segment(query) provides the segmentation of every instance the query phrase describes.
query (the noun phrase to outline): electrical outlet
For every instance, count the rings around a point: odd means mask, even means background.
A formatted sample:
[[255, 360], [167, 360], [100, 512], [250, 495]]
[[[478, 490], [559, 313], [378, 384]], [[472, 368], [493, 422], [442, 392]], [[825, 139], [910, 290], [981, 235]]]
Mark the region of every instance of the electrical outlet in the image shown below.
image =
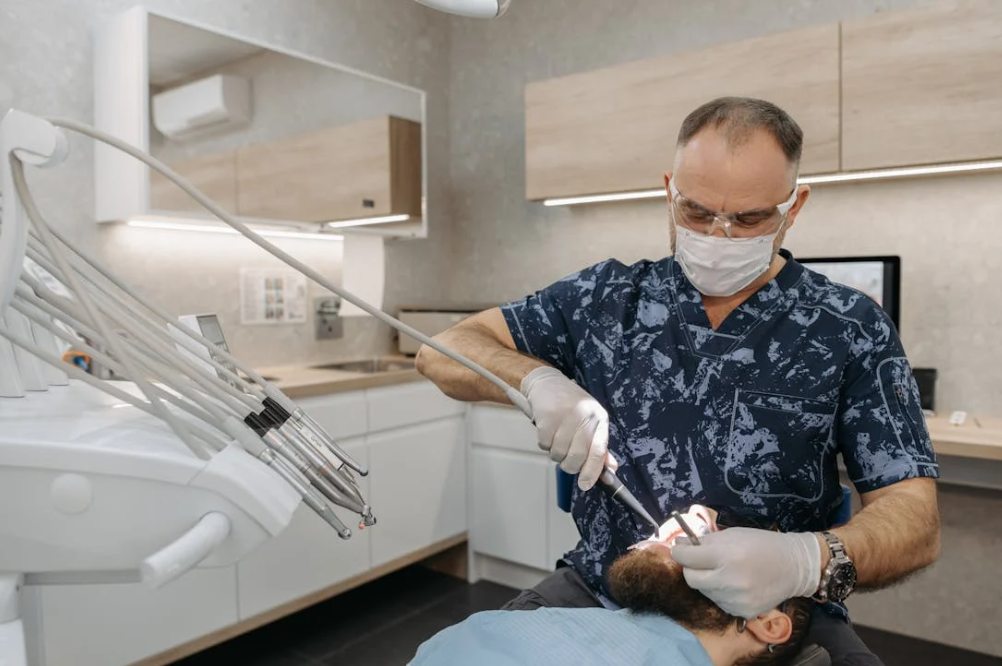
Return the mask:
[[315, 300], [315, 339], [320, 340], [338, 339], [343, 337], [343, 319], [339, 316], [340, 304], [340, 299], [336, 297], [323, 297]]

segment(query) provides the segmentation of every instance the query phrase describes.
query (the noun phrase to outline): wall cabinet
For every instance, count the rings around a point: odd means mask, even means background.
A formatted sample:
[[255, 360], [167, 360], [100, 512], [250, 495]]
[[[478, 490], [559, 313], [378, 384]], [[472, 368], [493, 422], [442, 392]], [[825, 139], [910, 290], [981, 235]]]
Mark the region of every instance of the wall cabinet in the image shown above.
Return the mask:
[[[385, 116], [226, 152], [171, 163], [171, 167], [226, 210], [246, 218], [313, 223], [391, 215], [422, 216], [422, 186], [421, 125], [412, 121]], [[158, 172], [150, 170], [150, 208], [160, 212], [208, 213], [202, 207]]]
[[962, 2], [936, 3], [912, 9], [887, 12], [842, 23], [843, 169], [850, 170], [983, 159], [1002, 156], [1002, 4], [992, 0], [970, 0]]
[[248, 217], [313, 222], [403, 214], [419, 217], [421, 212], [421, 126], [411, 121], [386, 116], [241, 149], [236, 152], [238, 208], [241, 215]]
[[666, 56], [530, 84], [526, 88], [526, 145], [527, 197], [532, 200], [663, 187], [662, 174], [671, 168], [678, 131], [684, 117], [701, 104], [722, 95], [744, 95], [764, 98], [783, 106], [797, 118], [805, 133], [802, 173], [837, 171], [839, 167], [839, 26], [831, 24]]
[[[188, 180], [198, 189], [225, 210], [232, 213], [237, 210], [236, 156], [232, 152], [202, 157], [171, 163], [171, 168]], [[208, 211], [171, 181], [154, 169], [150, 169], [150, 208], [157, 211], [180, 212], [192, 212], [209, 215]]]

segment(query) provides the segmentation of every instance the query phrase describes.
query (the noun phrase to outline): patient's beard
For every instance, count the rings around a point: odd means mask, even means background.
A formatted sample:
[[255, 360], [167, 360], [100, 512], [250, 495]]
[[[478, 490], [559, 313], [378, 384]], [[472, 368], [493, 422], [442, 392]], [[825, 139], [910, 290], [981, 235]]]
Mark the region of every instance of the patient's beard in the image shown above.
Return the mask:
[[643, 550], [634, 550], [617, 559], [608, 572], [610, 592], [619, 604], [635, 612], [646, 613], [659, 613], [667, 616], [691, 631], [722, 633], [735, 625], [735, 618], [727, 614], [700, 592], [691, 588], [685, 580], [682, 568], [659, 547]]

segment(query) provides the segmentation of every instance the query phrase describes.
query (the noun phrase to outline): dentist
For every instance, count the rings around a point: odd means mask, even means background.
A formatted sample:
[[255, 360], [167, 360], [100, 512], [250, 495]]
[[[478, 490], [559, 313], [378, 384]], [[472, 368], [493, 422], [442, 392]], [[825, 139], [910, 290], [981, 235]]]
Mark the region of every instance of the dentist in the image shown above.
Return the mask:
[[[673, 256], [626, 266], [613, 259], [585, 269], [533, 294], [470, 318], [436, 338], [517, 386], [531, 404], [540, 446], [566, 471], [579, 476], [571, 510], [582, 538], [550, 577], [509, 603], [506, 608], [610, 606], [607, 568], [648, 529], [604, 493], [590, 492], [609, 456], [618, 464], [618, 477], [658, 520], [666, 520], [674, 506], [718, 505], [776, 524], [782, 532], [736, 528], [708, 535], [698, 546], [681, 544], [672, 550], [688, 582], [728, 613], [750, 620], [791, 597], [812, 596], [818, 601], [809, 641], [826, 647], [834, 664], [880, 664], [854, 633], [842, 602], [855, 589], [879, 589], [933, 563], [940, 544], [935, 480], [939, 472], [908, 361], [892, 322], [874, 301], [799, 264], [782, 244], [811, 192], [796, 182], [804, 135], [789, 114], [765, 100], [724, 97], [704, 104], [686, 117], [679, 132], [673, 170], [665, 175]], [[508, 402], [496, 387], [431, 349], [420, 350], [417, 368], [456, 400]], [[832, 527], [842, 499], [837, 461], [840, 454], [863, 507], [845, 526]]]

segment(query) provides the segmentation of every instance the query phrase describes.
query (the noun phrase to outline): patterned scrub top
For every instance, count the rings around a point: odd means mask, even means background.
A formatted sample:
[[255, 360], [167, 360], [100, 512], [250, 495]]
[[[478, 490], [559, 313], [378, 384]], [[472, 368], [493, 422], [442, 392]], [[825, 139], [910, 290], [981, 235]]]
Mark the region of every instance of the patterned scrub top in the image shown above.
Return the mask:
[[[609, 450], [621, 464], [617, 476], [659, 521], [693, 503], [727, 507], [779, 526], [783, 531], [816, 531], [829, 528], [842, 500], [837, 458], [840, 454], [853, 484], [861, 494], [916, 476], [938, 478], [938, 466], [920, 405], [918, 389], [894, 325], [874, 300], [802, 266], [784, 249], [787, 262], [778, 275], [731, 313], [716, 331], [711, 328], [699, 294], [672, 257], [627, 266], [611, 259], [565, 278], [530, 296], [501, 306], [518, 349], [551, 364], [588, 391], [610, 414]], [[632, 544], [648, 536], [649, 527], [599, 489], [582, 492], [574, 485], [571, 510], [582, 540], [564, 558], [600, 595], [607, 596], [605, 569]]]

